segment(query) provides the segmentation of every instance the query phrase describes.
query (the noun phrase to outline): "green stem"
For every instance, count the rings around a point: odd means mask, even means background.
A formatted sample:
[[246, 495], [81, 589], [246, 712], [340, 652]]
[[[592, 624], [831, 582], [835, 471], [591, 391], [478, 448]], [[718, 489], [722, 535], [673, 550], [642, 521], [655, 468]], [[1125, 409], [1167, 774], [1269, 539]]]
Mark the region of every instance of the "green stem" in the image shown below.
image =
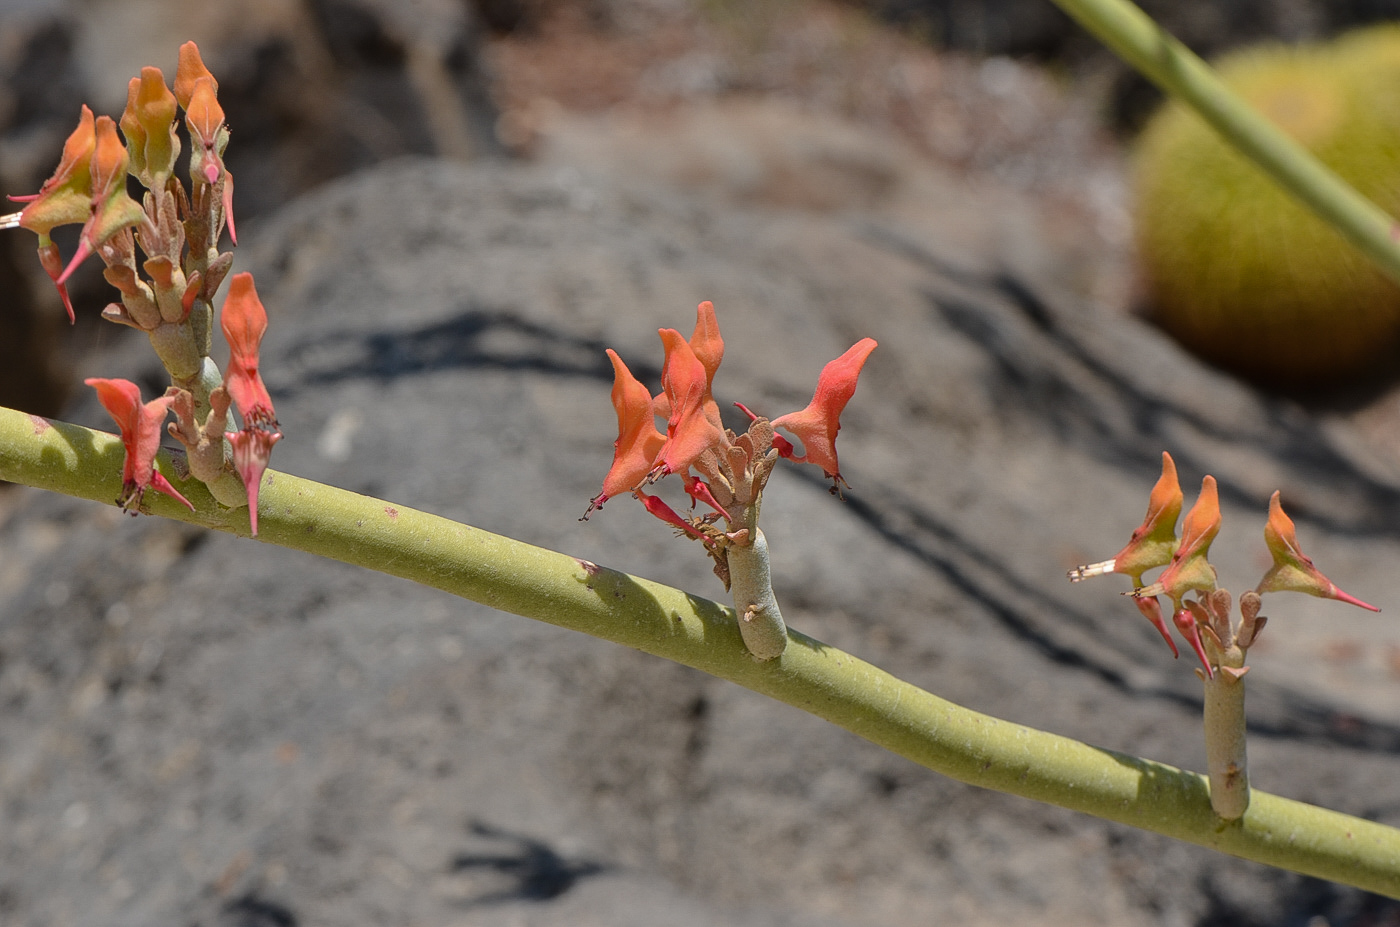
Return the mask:
[[[812, 713], [913, 761], [952, 778], [1136, 826], [1245, 858], [1400, 898], [1400, 830], [1257, 791], [1244, 818], [1223, 827], [1211, 807], [1204, 776], [982, 715], [940, 699], [848, 654], [792, 630], [783, 656], [766, 662], [754, 661], [740, 637], [734, 611], [687, 593], [422, 512], [269, 470], [263, 487], [259, 539], [415, 581], [489, 606], [599, 637], [700, 669]], [[0, 478], [106, 503], [120, 491], [122, 444], [111, 435], [0, 408]], [[192, 480], [178, 486], [197, 507], [193, 513], [160, 494], [147, 495], [152, 513], [247, 536], [247, 509], [221, 510], [200, 484]]]
[[[1204, 726], [1211, 805], [1223, 820], [1232, 821], [1241, 817], [1250, 805], [1250, 793], [1246, 750], [1245, 689], [1244, 679], [1235, 675], [1226, 668], [1229, 664], [1217, 665], [1215, 676], [1204, 680]], [[1242, 659], [1233, 668], [1241, 668]], [[1239, 654], [1238, 648], [1231, 648], [1235, 654]]]
[[749, 650], [756, 659], [763, 661], [774, 659], [783, 654], [788, 642], [785, 624], [771, 586], [771, 573], [767, 541], [762, 531], [754, 527], [752, 531], [752, 543], [745, 546], [731, 546], [728, 550], [728, 561], [735, 612], [739, 618], [739, 630]]
[[1390, 276], [1400, 282], [1400, 246], [1396, 221], [1360, 194], [1231, 91], [1205, 62], [1176, 40], [1128, 0], [1052, 0], [1058, 6], [1144, 76], [1194, 110], [1245, 156], [1249, 157], [1283, 187], [1352, 242]]

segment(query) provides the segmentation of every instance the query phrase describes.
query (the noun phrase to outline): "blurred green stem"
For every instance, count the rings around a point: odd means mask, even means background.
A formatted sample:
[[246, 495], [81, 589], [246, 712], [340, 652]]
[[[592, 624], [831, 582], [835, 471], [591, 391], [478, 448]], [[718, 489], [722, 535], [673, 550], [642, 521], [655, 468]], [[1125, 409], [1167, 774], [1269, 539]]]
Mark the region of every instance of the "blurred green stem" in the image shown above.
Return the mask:
[[[1106, 818], [1286, 869], [1400, 898], [1400, 830], [1257, 791], [1242, 819], [1224, 825], [1212, 810], [1204, 776], [996, 719], [951, 704], [833, 647], [794, 631], [781, 658], [756, 661], [742, 642], [733, 610], [668, 587], [422, 512], [269, 470], [262, 488], [259, 540], [406, 578], [498, 609], [599, 637], [700, 669], [812, 713], [928, 768], [962, 781]], [[123, 448], [115, 436], [0, 408], [0, 478], [109, 504], [119, 493]], [[147, 494], [151, 513], [247, 536], [247, 508], [222, 509], [196, 480], [178, 486], [197, 507], [193, 513], [160, 494]], [[174, 478], [168, 458], [161, 469]]]
[[1400, 228], [1394, 218], [1378, 208], [1231, 91], [1205, 62], [1176, 40], [1128, 0], [1053, 0], [1061, 9], [1162, 90], [1192, 108], [1238, 150], [1251, 159], [1285, 189], [1345, 236], [1396, 281], [1400, 283]]

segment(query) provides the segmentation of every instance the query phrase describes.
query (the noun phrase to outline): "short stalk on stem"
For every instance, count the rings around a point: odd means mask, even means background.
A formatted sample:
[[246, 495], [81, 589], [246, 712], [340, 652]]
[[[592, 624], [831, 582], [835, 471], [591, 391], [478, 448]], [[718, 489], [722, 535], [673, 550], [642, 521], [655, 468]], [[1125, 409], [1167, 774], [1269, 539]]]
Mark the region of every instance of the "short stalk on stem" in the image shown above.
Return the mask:
[[788, 642], [786, 627], [771, 586], [771, 574], [767, 542], [763, 532], [755, 527], [751, 535], [751, 543], [743, 546], [733, 545], [727, 551], [734, 607], [739, 619], [739, 631], [750, 653], [761, 662], [782, 656]]
[[1211, 804], [1216, 813], [1227, 822], [1239, 819], [1248, 808], [1250, 798], [1246, 748], [1244, 653], [1237, 645], [1222, 654], [1213, 677], [1204, 678], [1204, 729]]

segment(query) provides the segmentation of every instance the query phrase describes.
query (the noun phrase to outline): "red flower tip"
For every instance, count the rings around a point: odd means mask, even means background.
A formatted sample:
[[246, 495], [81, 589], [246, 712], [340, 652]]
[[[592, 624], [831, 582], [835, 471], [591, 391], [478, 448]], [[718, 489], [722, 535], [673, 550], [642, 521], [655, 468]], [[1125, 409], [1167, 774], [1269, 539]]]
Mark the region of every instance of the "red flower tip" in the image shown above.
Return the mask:
[[155, 458], [160, 448], [162, 429], [172, 398], [164, 396], [142, 405], [139, 387], [124, 379], [89, 378], [84, 382], [96, 390], [100, 402], [118, 425], [125, 451], [122, 492], [117, 501], [123, 510], [133, 512], [138, 509], [145, 490], [150, 487], [175, 499], [193, 510], [193, 505], [179, 493], [155, 467]]
[[224, 183], [221, 194], [221, 200], [225, 219], [230, 238], [233, 244], [237, 246], [236, 231], [233, 210], [233, 201], [234, 181], [231, 173], [225, 167], [224, 174]]
[[829, 478], [842, 482], [834, 443], [840, 427], [839, 416], [855, 392], [859, 375], [868, 357], [878, 344], [874, 339], [864, 338], [838, 358], [827, 364], [821, 372], [813, 399], [806, 409], [781, 416], [771, 423], [776, 427], [784, 427], [801, 440], [804, 451], [803, 457], [791, 457], [795, 462], [817, 464]]
[[1193, 613], [1185, 606], [1174, 611], [1173, 621], [1178, 630], [1191, 646], [1201, 662], [1207, 677], [1213, 679], [1214, 672], [1205, 651], [1196, 619]]
[[258, 502], [261, 479], [267, 468], [272, 447], [283, 437], [273, 421], [270, 426], [254, 422], [246, 425], [241, 431], [227, 436], [232, 446], [234, 466], [244, 483], [248, 501], [251, 533], [255, 538], [258, 533]]
[[245, 422], [262, 417], [276, 424], [272, 402], [260, 375], [259, 364], [260, 343], [267, 328], [266, 310], [257, 295], [252, 275], [246, 272], [232, 276], [221, 314], [221, 326], [230, 350], [230, 358], [224, 383]]
[[1139, 610], [1148, 621], [1156, 628], [1171, 650], [1175, 659], [1179, 657], [1179, 651], [1172, 637], [1161, 610], [1159, 601], [1155, 596], [1141, 595], [1133, 595], [1134, 602]]
[[1302, 553], [1296, 535], [1296, 526], [1290, 517], [1283, 511], [1280, 500], [1280, 493], [1276, 491], [1271, 498], [1269, 517], [1265, 527], [1265, 540], [1274, 562], [1255, 591], [1261, 594], [1270, 592], [1291, 591], [1337, 600], [1373, 611], [1381, 610], [1356, 598], [1341, 590], [1316, 568], [1311, 559]]
[[718, 408], [713, 408], [713, 419], [709, 413], [716, 404], [709, 397], [707, 371], [687, 341], [675, 329], [660, 329], [659, 333], [665, 348], [662, 382], [670, 413], [667, 428], [667, 440], [658, 457], [667, 473], [685, 473], [705, 451], [721, 448], [725, 440], [723, 431], [718, 425]]
[[681, 517], [663, 500], [659, 496], [649, 495], [639, 490], [635, 494], [647, 510], [654, 516], [693, 537], [709, 543], [707, 538]]
[[59, 282], [63, 272], [63, 262], [57, 246], [44, 235], [38, 251], [39, 259], [42, 267], [54, 282], [70, 320], [70, 324], [75, 324], [75, 313], [65, 283]]
[[1168, 564], [1176, 548], [1176, 524], [1183, 506], [1184, 497], [1179, 485], [1176, 467], [1170, 454], [1162, 452], [1162, 472], [1150, 495], [1148, 509], [1142, 524], [1134, 531], [1129, 542], [1114, 558], [1112, 571], [1131, 577], [1135, 586], [1141, 586], [1143, 572]]
[[607, 498], [632, 490], [641, 484], [654, 466], [666, 438], [655, 426], [653, 401], [648, 389], [636, 379], [616, 352], [608, 348], [607, 354], [613, 365], [615, 377], [611, 397], [617, 415], [619, 436], [614, 445], [615, 452], [612, 466], [604, 481], [601, 495], [594, 507], [600, 507]]
[[715, 498], [708, 483], [696, 476], [687, 475], [684, 479], [684, 486], [686, 493], [692, 498], [692, 509], [695, 502], [702, 502], [721, 515], [728, 517], [728, 513]]

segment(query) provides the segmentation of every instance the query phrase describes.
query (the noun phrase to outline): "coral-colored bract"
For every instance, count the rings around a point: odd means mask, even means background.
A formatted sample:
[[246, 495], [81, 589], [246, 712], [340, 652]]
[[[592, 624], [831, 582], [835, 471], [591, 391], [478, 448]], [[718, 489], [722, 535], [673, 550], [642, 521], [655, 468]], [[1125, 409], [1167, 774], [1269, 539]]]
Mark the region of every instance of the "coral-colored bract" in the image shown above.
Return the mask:
[[125, 450], [122, 491], [116, 502], [125, 510], [135, 514], [148, 487], [170, 496], [193, 510], [193, 505], [179, 493], [155, 467], [155, 458], [159, 450], [163, 424], [167, 416], [171, 398], [164, 396], [142, 404], [139, 387], [127, 380], [117, 379], [89, 378], [84, 382], [96, 390], [101, 403], [118, 425]]
[[[770, 421], [737, 404], [752, 420], [747, 432], [739, 436], [723, 427], [712, 386], [725, 351], [713, 304], [707, 301], [698, 305], [696, 327], [688, 340], [675, 329], [659, 329], [665, 355], [662, 376], [662, 393], [653, 398], [612, 349], [607, 350], [615, 371], [612, 398], [619, 422], [613, 463], [600, 494], [592, 500], [584, 518], [614, 495], [629, 491], [638, 495], [654, 515], [697, 536], [704, 535], [695, 525], [709, 525], [721, 517], [734, 529], [743, 507], [755, 506], [774, 461], [780, 456], [820, 466], [828, 476], [842, 483], [834, 449], [840, 414], [853, 396], [862, 367], [877, 343], [866, 337], [822, 370], [812, 403], [805, 409]], [[711, 515], [685, 522], [660, 500], [641, 492], [641, 486], [670, 474], [683, 475], [687, 494], [715, 511]], [[804, 454], [797, 457], [792, 444], [773, 432], [775, 424], [788, 428], [803, 442]], [[664, 435], [655, 426], [657, 416], [667, 420]]]
[[[65, 283], [87, 256], [97, 254], [106, 266], [104, 276], [122, 297], [102, 310], [104, 318], [145, 332], [172, 381], [166, 395], [142, 405], [138, 388], [125, 380], [89, 379], [120, 428], [127, 451], [120, 505], [134, 511], [149, 486], [189, 504], [153, 467], [164, 419], [174, 413], [170, 434], [185, 446], [185, 472], [206, 485], [222, 505], [238, 505], [242, 494], [249, 501], [251, 530], [256, 536], [258, 490], [272, 448], [282, 437], [270, 397], [259, 372], [259, 350], [268, 317], [248, 274], [233, 276], [220, 321], [231, 351], [221, 385], [218, 368], [208, 353], [215, 312], [212, 301], [232, 266], [233, 254], [217, 250], [223, 228], [233, 237], [232, 182], [222, 160], [230, 136], [217, 95], [218, 84], [192, 41], [182, 46], [173, 91], [159, 68], [147, 67], [128, 83], [126, 106], [118, 123], [83, 106], [77, 127], [67, 139], [58, 167], [35, 195], [13, 198], [26, 204], [21, 212], [0, 218], [0, 229], [22, 226], [39, 235], [39, 261], [58, 288], [71, 322], [75, 316]], [[176, 124], [182, 107], [191, 142], [189, 186], [172, 175], [181, 148]], [[50, 235], [54, 227], [81, 224], [76, 253], [65, 263]], [[236, 406], [242, 419], [240, 431], [227, 435], [229, 407]], [[127, 194], [129, 176], [147, 189], [139, 203]], [[232, 478], [235, 472], [243, 482], [243, 494]]]
[[656, 428], [653, 398], [648, 389], [635, 378], [617, 353], [611, 349], [606, 350], [614, 369], [613, 404], [617, 412], [619, 436], [615, 444], [614, 462], [604, 481], [601, 494], [593, 500], [590, 509], [601, 506], [610, 496], [629, 491], [643, 482], [651, 471], [660, 450], [667, 437]]
[[[1322, 574], [1299, 548], [1294, 524], [1283, 511], [1276, 491], [1271, 498], [1264, 538], [1275, 562], [1254, 590], [1240, 597], [1241, 622], [1231, 624], [1229, 593], [1218, 588], [1216, 569], [1207, 561], [1210, 548], [1220, 529], [1222, 521], [1216, 482], [1209, 474], [1203, 478], [1201, 494], [1184, 521], [1180, 541], [1175, 538], [1175, 525], [1182, 503], [1175, 465], [1169, 454], [1163, 453], [1163, 472], [1152, 492], [1145, 520], [1115, 559], [1069, 570], [1071, 582], [1115, 571], [1129, 576], [1133, 582], [1132, 595], [1141, 613], [1153, 624], [1177, 657], [1178, 652], [1163, 618], [1158, 596], [1165, 595], [1172, 601], [1172, 622], [1201, 661], [1206, 679], [1214, 679], [1218, 669], [1240, 678], [1244, 675], [1243, 654], [1255, 642], [1267, 619], [1259, 614], [1260, 596], [1271, 592], [1294, 591], [1337, 600], [1372, 610], [1378, 609], [1342, 591]], [[1161, 566], [1166, 566], [1154, 583], [1142, 585], [1143, 572]]]
[[790, 444], [783, 455], [797, 462], [811, 463], [821, 467], [825, 474], [837, 484], [845, 483], [840, 473], [835, 447], [835, 440], [840, 427], [839, 416], [854, 393], [859, 375], [868, 357], [877, 345], [872, 338], [864, 338], [838, 358], [827, 364], [821, 372], [813, 399], [806, 409], [778, 417], [771, 422], [775, 428], [786, 428], [803, 442], [804, 456], [795, 457]]
[[221, 316], [221, 327], [231, 350], [224, 385], [243, 419], [243, 428], [229, 438], [233, 448], [234, 465], [246, 487], [252, 535], [257, 535], [257, 506], [260, 482], [267, 465], [272, 447], [282, 437], [270, 396], [260, 376], [259, 365], [260, 343], [267, 326], [266, 310], [257, 295], [251, 273], [242, 273], [232, 277]]
[[1265, 575], [1255, 591], [1260, 594], [1282, 591], [1300, 592], [1318, 597], [1334, 599], [1373, 611], [1380, 609], [1350, 595], [1339, 588], [1317, 569], [1310, 558], [1302, 553], [1296, 535], [1296, 528], [1292, 520], [1283, 510], [1280, 500], [1280, 493], [1276, 491], [1271, 498], [1269, 517], [1265, 527], [1265, 540], [1275, 563]]

